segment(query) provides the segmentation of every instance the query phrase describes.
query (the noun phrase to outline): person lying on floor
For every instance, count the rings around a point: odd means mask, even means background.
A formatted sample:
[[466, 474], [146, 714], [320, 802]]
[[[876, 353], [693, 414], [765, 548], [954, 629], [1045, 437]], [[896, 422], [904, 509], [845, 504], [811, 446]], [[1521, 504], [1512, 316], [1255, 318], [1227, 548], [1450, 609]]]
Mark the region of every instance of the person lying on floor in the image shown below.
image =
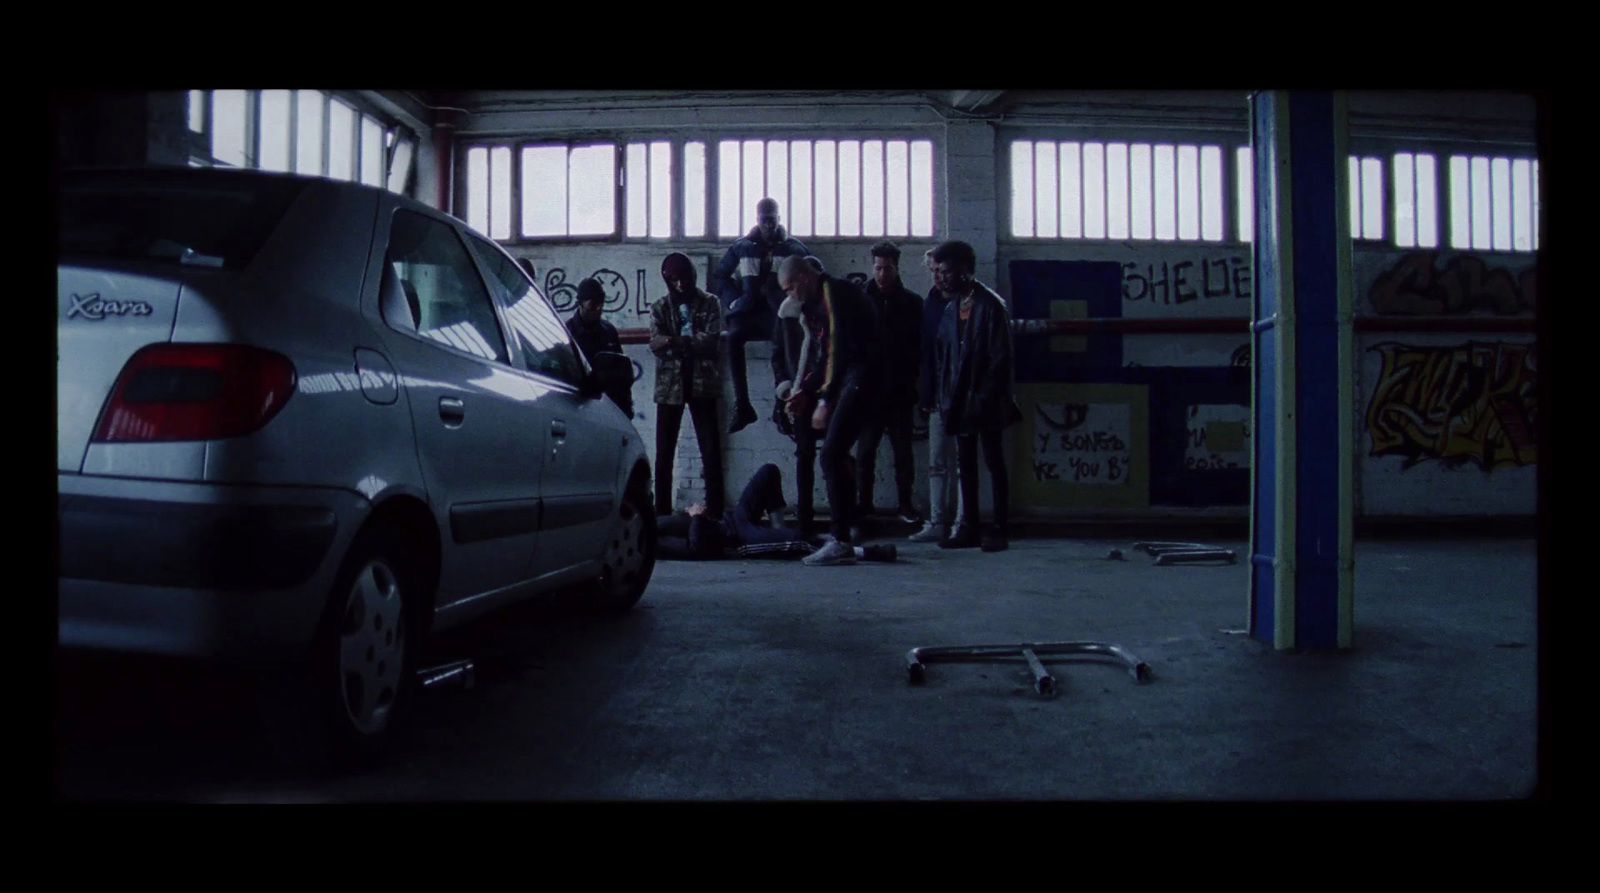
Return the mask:
[[[824, 543], [822, 538], [806, 538], [797, 530], [771, 523], [770, 516], [787, 506], [782, 494], [781, 472], [775, 464], [767, 463], [755, 472], [735, 506], [718, 518], [710, 514], [703, 502], [693, 505], [683, 512], [658, 519], [657, 556], [663, 560], [707, 560], [727, 557], [800, 558], [811, 554]], [[854, 546], [854, 559], [888, 562], [897, 561], [897, 551], [893, 544]]]

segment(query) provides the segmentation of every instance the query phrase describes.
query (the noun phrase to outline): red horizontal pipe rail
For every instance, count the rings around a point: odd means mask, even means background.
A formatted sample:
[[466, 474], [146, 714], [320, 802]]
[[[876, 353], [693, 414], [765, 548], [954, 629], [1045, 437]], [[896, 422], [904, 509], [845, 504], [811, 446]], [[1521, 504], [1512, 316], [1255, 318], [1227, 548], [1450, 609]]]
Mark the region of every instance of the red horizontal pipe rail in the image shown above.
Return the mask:
[[[1143, 318], [1098, 317], [1077, 319], [1013, 320], [1012, 333], [1023, 336], [1056, 335], [1246, 334], [1250, 333], [1250, 320], [1242, 318]], [[1364, 332], [1432, 332], [1443, 333], [1476, 332], [1531, 333], [1536, 330], [1536, 320], [1523, 317], [1505, 318], [1470, 316], [1420, 316], [1414, 317], [1385, 316], [1381, 317], [1357, 317], [1353, 322], [1354, 330]], [[650, 329], [621, 329], [619, 333], [622, 344], [646, 344], [650, 337]]]

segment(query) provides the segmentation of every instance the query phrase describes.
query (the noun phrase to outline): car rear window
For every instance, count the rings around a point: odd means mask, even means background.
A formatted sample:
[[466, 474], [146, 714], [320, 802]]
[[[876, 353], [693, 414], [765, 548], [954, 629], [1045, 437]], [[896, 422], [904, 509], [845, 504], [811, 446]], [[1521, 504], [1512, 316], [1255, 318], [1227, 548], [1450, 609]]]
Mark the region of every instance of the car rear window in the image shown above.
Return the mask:
[[57, 213], [59, 255], [167, 260], [180, 264], [235, 269], [246, 266], [267, 239], [306, 184], [293, 178], [229, 175], [208, 171], [65, 174], [61, 183]]

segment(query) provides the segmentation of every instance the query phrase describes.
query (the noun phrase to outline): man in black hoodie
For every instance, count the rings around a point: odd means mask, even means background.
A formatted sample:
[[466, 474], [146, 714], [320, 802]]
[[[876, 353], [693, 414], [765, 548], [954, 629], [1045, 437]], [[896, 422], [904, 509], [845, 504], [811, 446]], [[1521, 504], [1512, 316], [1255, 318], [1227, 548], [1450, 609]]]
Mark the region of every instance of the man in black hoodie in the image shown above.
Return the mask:
[[[603, 352], [623, 353], [618, 332], [614, 325], [602, 319], [603, 307], [606, 296], [600, 283], [592, 278], [581, 280], [577, 289], [577, 309], [567, 321], [568, 329], [584, 356], [592, 365], [596, 354]], [[633, 403], [631, 389], [627, 390], [607, 394], [629, 417], [633, 418]]]
[[880, 402], [866, 417], [856, 449], [857, 466], [860, 471], [858, 509], [863, 515], [875, 512], [873, 499], [877, 448], [884, 434], [888, 434], [893, 452], [899, 516], [904, 522], [915, 523], [921, 519], [913, 504], [914, 463], [912, 448], [912, 413], [916, 407], [923, 320], [923, 299], [903, 286], [899, 273], [900, 248], [889, 240], [872, 246], [873, 274], [864, 291], [880, 315], [882, 336], [878, 347], [884, 367]]
[[804, 257], [810, 253], [805, 245], [790, 236], [779, 223], [779, 207], [775, 200], [765, 197], [757, 205], [757, 226], [730, 247], [712, 274], [709, 289], [722, 298], [729, 351], [729, 368], [733, 381], [736, 403], [729, 429], [730, 434], [741, 430], [759, 417], [750, 400], [746, 374], [745, 343], [770, 339], [778, 351], [783, 340], [774, 314], [785, 296], [777, 280], [777, 267], [787, 256]]

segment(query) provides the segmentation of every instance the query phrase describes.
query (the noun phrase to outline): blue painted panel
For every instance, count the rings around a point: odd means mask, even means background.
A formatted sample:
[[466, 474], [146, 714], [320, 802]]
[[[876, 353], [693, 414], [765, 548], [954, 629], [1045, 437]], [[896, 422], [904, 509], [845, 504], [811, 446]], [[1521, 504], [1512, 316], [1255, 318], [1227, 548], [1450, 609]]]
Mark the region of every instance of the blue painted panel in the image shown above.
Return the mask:
[[1325, 92], [1294, 92], [1290, 99], [1296, 316], [1296, 457], [1296, 646], [1306, 648], [1337, 646], [1337, 553], [1339, 510], [1339, 461], [1341, 440], [1352, 435], [1338, 429], [1338, 332], [1337, 327], [1338, 239], [1348, 237], [1338, 231], [1337, 202], [1349, 199], [1336, 193], [1335, 165], [1348, 164], [1345, 158], [1336, 157], [1332, 94]]
[[[1276, 583], [1271, 559], [1276, 553], [1276, 442], [1277, 394], [1275, 383], [1279, 360], [1276, 328], [1267, 328], [1254, 338], [1252, 369], [1255, 391], [1254, 438], [1255, 491], [1252, 495], [1252, 553], [1263, 557], [1260, 563], [1251, 561], [1251, 629], [1255, 638], [1271, 643], [1274, 637]], [[1276, 292], [1277, 263], [1275, 253], [1278, 247], [1272, 213], [1272, 173], [1275, 163], [1274, 140], [1277, 124], [1273, 92], [1264, 92], [1253, 95], [1251, 123], [1256, 202], [1253, 248], [1254, 318], [1259, 326], [1275, 315], [1280, 297]]]
[[[1119, 263], [1112, 261], [1018, 261], [1008, 264], [1012, 293], [1008, 298], [1014, 319], [1051, 319], [1050, 304], [1056, 300], [1085, 301], [1088, 317], [1120, 317], [1122, 313], [1122, 269]], [[1016, 339], [1016, 380], [1020, 382], [1049, 382], [1080, 381], [1079, 374], [1085, 370], [1118, 369], [1122, 364], [1122, 336], [1113, 334], [1087, 336], [1087, 349], [1083, 351], [1053, 351], [1048, 336]]]

